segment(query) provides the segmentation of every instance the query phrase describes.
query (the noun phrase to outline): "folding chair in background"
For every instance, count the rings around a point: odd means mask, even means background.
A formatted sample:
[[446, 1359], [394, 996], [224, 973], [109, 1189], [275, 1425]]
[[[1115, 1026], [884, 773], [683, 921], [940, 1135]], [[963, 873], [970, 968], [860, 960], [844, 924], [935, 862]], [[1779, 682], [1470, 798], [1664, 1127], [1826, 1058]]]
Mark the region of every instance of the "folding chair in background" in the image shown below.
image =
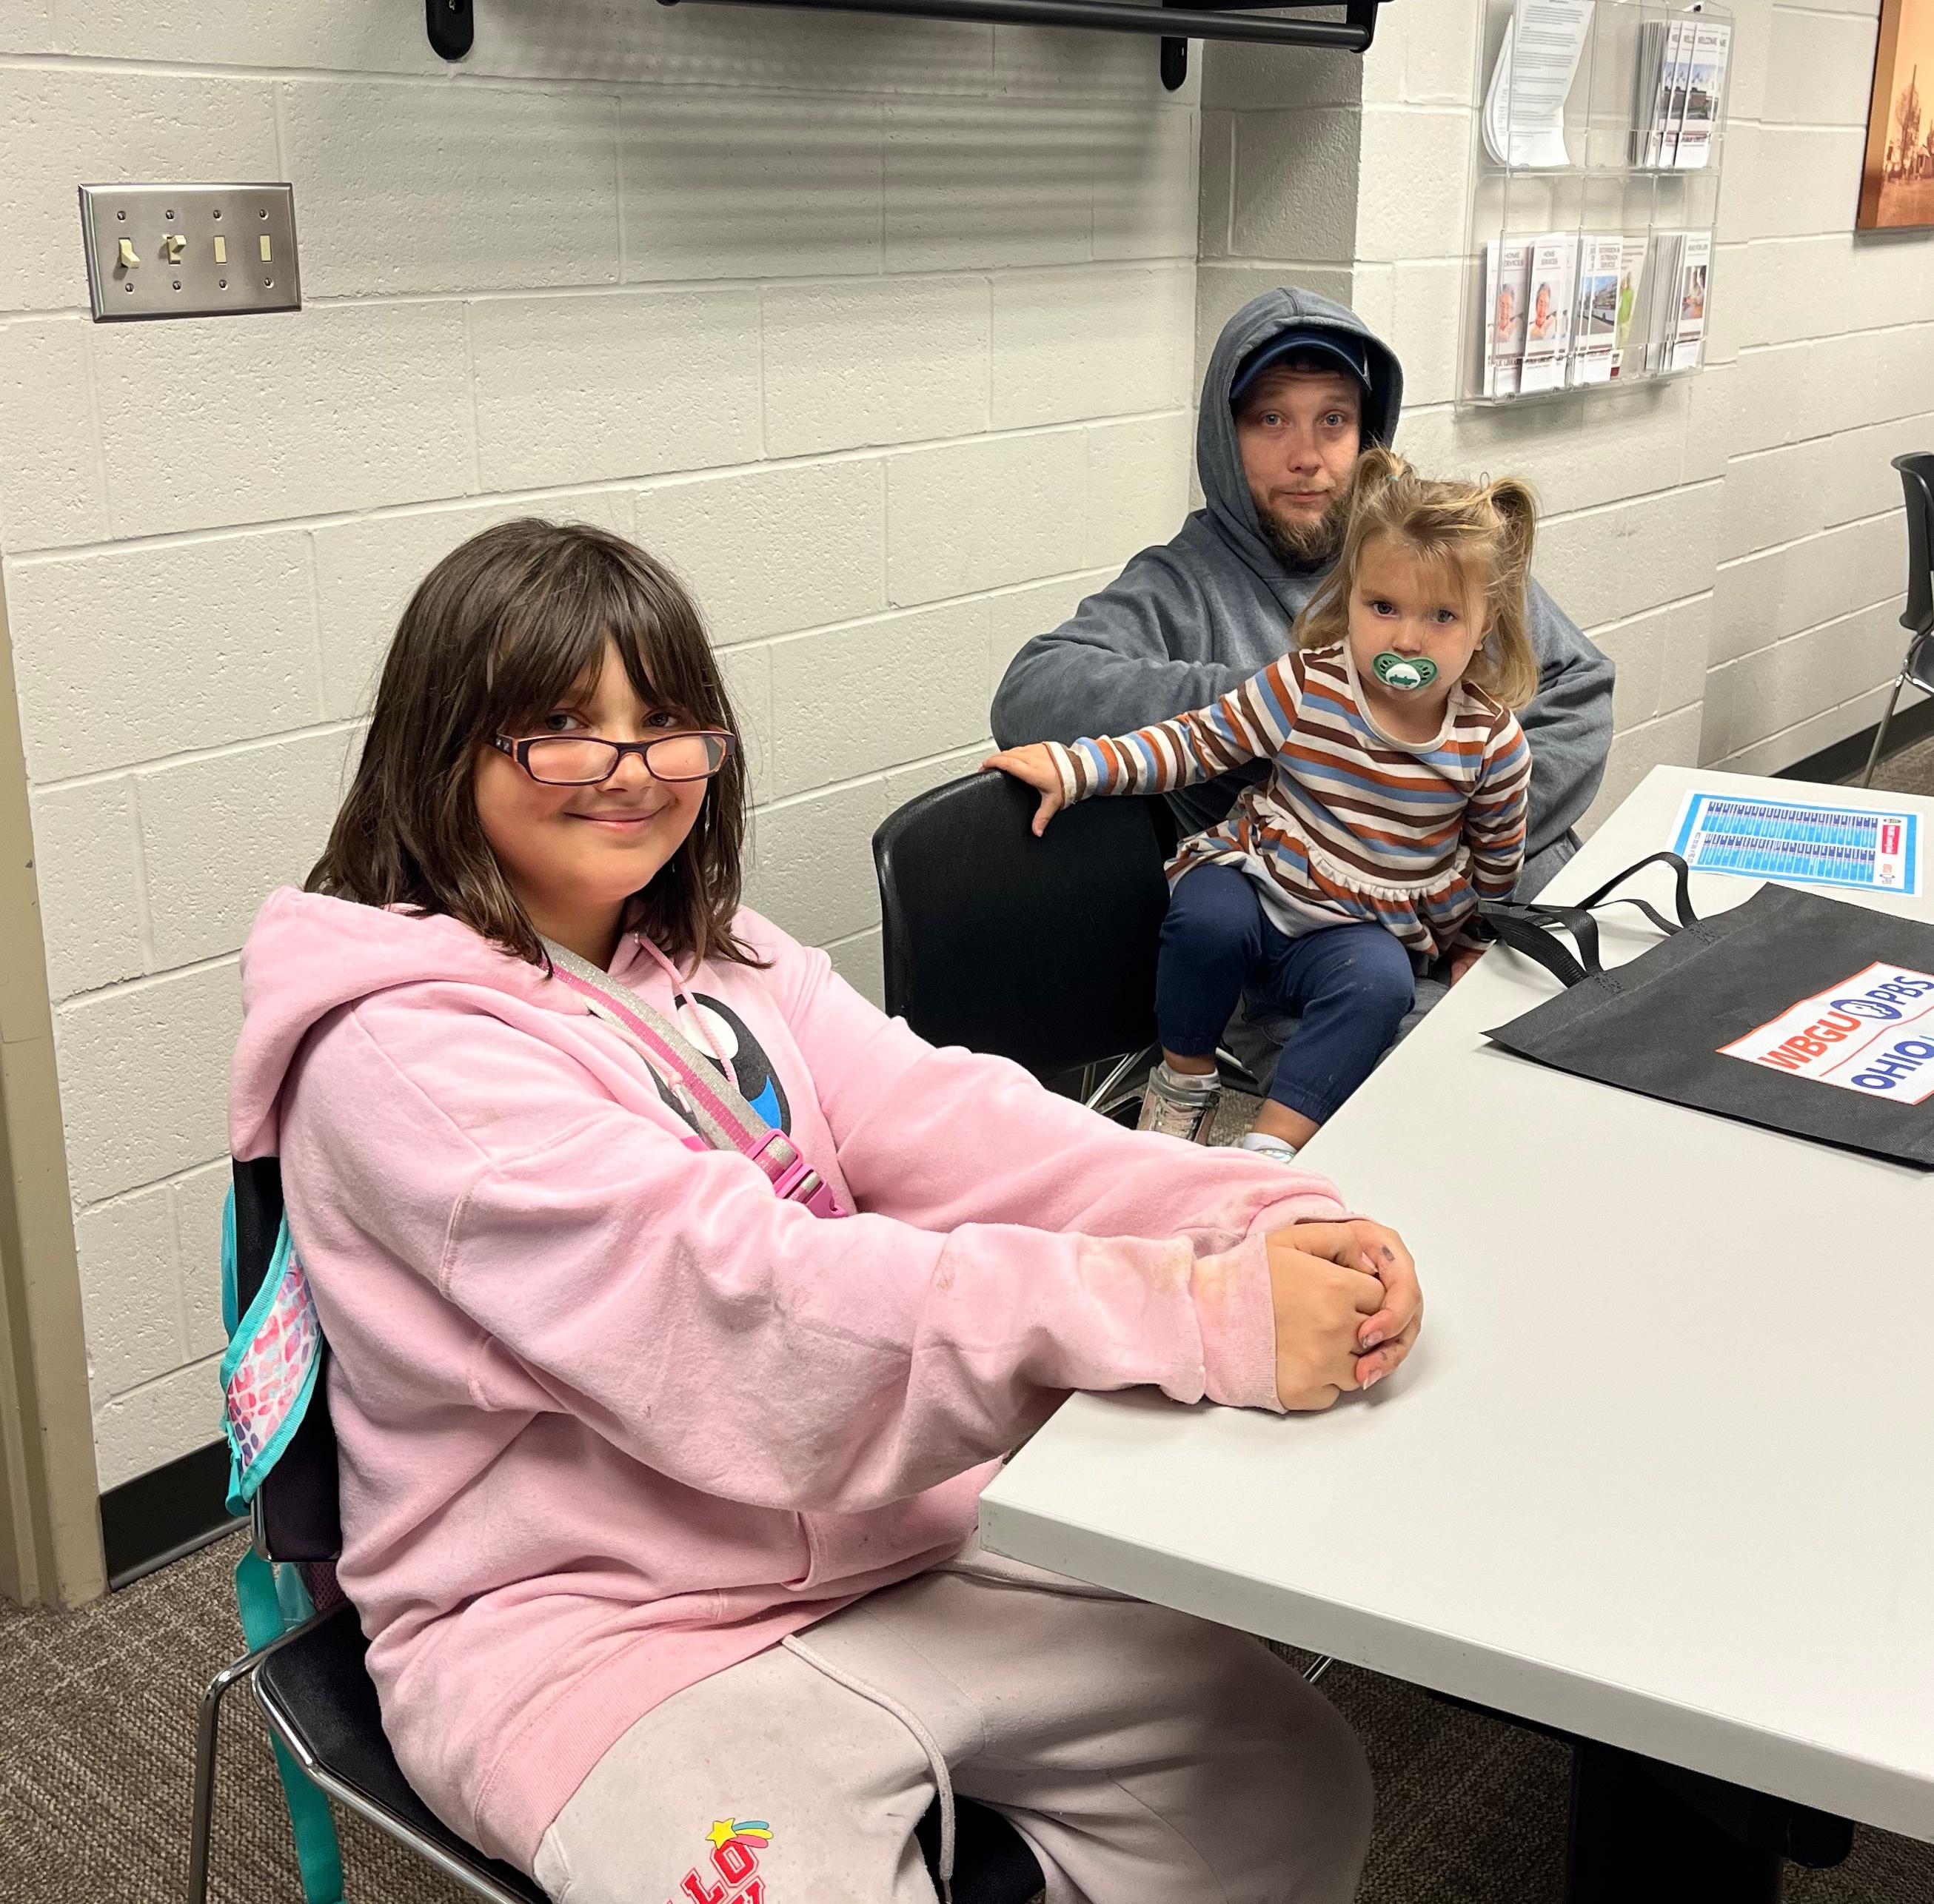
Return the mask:
[[1885, 748], [1886, 738], [1902, 687], [1908, 686], [1934, 696], [1934, 451], [1895, 457], [1890, 465], [1901, 474], [1905, 495], [1908, 555], [1908, 573], [1905, 605], [1899, 621], [1912, 635], [1878, 725], [1860, 784], [1869, 787]]

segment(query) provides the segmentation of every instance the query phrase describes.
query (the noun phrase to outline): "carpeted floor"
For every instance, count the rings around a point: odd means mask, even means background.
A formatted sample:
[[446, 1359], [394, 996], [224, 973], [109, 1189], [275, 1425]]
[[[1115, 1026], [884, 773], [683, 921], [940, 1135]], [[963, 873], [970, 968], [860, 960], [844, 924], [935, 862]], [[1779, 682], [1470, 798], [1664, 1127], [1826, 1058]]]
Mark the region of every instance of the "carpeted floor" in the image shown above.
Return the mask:
[[1890, 754], [1877, 768], [1874, 784], [1875, 789], [1934, 796], [1934, 738], [1929, 738], [1913, 746]]
[[[239, 1544], [233, 1539], [75, 1614], [29, 1613], [0, 1605], [0, 1898], [9, 1904], [173, 1904], [185, 1880], [194, 1716], [200, 1689], [241, 1647], [227, 1577]], [[1567, 1759], [1564, 1749], [1535, 1735], [1449, 1707], [1402, 1683], [1340, 1666], [1327, 1675], [1324, 1688], [1366, 1740], [1379, 1790], [1379, 1821], [1360, 1904], [1559, 1904]], [[212, 1904], [300, 1904], [264, 1730], [246, 1694], [232, 1697], [221, 1767]], [[1833, 1872], [1792, 1874], [1788, 1904], [1934, 1904], [1934, 1848], [1863, 1831], [1851, 1861]], [[352, 1818], [342, 1831], [350, 1904], [459, 1904], [465, 1896]]]
[[[201, 1688], [242, 1647], [227, 1578], [239, 1544], [231, 1539], [75, 1614], [23, 1612], [0, 1603], [0, 1899], [6, 1904], [173, 1904], [185, 1881], [194, 1719]], [[1403, 1683], [1339, 1666], [1323, 1683], [1366, 1742], [1379, 1791], [1378, 1826], [1360, 1904], [1557, 1904], [1560, 1898], [1567, 1757], [1563, 1748], [1535, 1735], [1447, 1707]], [[300, 1893], [264, 1727], [246, 1694], [230, 1699], [217, 1815], [212, 1904], [298, 1904]], [[1788, 1904], [1934, 1904], [1934, 1847], [1863, 1830], [1850, 1861], [1834, 1872], [1791, 1873]], [[354, 1818], [342, 1823], [350, 1904], [459, 1904], [465, 1896]], [[1887, 790], [1934, 793], [1934, 738], [1891, 758], [1876, 778]]]

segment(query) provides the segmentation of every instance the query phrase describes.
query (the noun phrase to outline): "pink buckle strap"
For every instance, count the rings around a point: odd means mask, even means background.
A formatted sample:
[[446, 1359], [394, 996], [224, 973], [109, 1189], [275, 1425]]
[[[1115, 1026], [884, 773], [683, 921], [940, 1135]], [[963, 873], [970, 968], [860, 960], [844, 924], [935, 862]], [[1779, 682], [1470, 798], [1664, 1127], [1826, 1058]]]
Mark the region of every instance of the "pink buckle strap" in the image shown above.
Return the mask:
[[749, 1155], [767, 1176], [781, 1199], [801, 1203], [815, 1216], [832, 1218], [843, 1215], [830, 1190], [783, 1132], [773, 1129]]
[[758, 1166], [781, 1199], [800, 1204], [817, 1217], [836, 1218], [845, 1216], [829, 1187], [783, 1131], [765, 1126], [749, 1105], [742, 1115], [737, 1105], [704, 1078], [673, 1045], [628, 1005], [614, 985], [609, 989], [595, 985], [559, 962], [553, 963], [552, 975], [595, 1008], [594, 1013], [616, 1020], [646, 1053], [661, 1063], [687, 1090], [709, 1121], [731, 1139], [732, 1147]]

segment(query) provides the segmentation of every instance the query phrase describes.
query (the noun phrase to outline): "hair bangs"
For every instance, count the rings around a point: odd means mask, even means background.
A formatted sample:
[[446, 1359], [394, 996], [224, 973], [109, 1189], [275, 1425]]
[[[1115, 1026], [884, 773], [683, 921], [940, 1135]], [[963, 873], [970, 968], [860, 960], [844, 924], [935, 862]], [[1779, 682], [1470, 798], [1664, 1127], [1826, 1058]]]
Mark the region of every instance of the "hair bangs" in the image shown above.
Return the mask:
[[1435, 525], [1405, 525], [1375, 531], [1364, 539], [1366, 553], [1373, 542], [1380, 542], [1396, 551], [1414, 566], [1424, 588], [1442, 593], [1446, 606], [1455, 605], [1461, 612], [1468, 611], [1473, 594], [1487, 599], [1493, 576], [1492, 567], [1470, 536], [1458, 531], [1441, 531]]
[[585, 695], [601, 669], [607, 648], [616, 649], [633, 690], [646, 705], [706, 725], [724, 724], [704, 668], [694, 664], [694, 648], [709, 655], [694, 615], [667, 614], [664, 591], [624, 558], [626, 551], [601, 543], [579, 541], [556, 545], [531, 577], [529, 589], [511, 596], [485, 638], [487, 691], [476, 738], [528, 731], [547, 714]]

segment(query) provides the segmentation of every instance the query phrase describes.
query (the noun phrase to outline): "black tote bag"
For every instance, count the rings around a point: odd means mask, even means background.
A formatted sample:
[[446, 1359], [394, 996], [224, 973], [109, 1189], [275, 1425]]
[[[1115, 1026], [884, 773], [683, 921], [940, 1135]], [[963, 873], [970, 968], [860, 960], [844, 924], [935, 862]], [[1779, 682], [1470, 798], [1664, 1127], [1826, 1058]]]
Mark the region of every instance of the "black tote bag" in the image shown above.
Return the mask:
[[[1691, 907], [1684, 861], [1660, 852], [1627, 869], [1575, 906], [1486, 901], [1480, 910], [1499, 940], [1538, 961], [1565, 986], [1562, 992], [1487, 1036], [1505, 1048], [1550, 1066], [1677, 1104], [1926, 1169], [1934, 1169], [1934, 926], [1771, 883], [1736, 908], [1701, 919]], [[1601, 967], [1592, 909], [1609, 904], [1635, 904], [1666, 936], [1637, 958], [1609, 972]], [[1673, 920], [1641, 899], [1611, 895], [1635, 874], [1658, 862], [1674, 869]], [[1570, 933], [1576, 954], [1556, 934]]]

